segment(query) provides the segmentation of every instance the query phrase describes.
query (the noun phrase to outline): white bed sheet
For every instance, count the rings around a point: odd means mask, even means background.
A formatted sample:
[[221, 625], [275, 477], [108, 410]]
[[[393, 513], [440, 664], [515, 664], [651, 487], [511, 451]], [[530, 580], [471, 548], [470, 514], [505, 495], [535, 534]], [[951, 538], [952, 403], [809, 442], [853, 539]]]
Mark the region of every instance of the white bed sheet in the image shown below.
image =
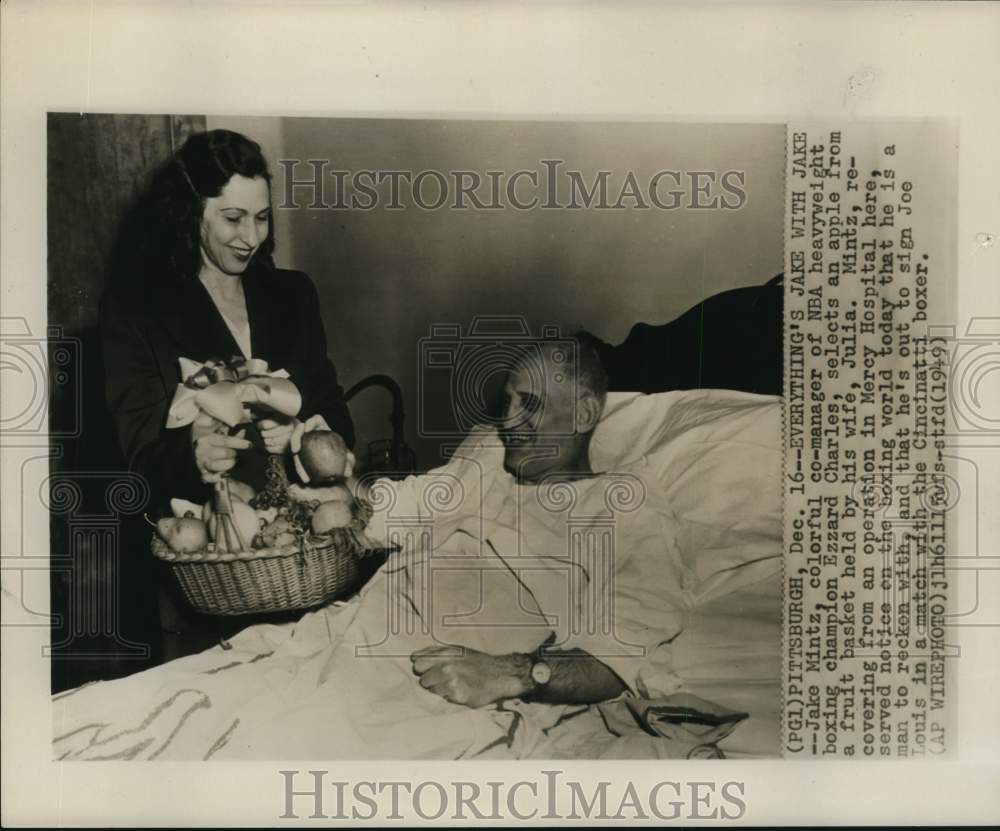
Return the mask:
[[[387, 590], [384, 568], [356, 599], [308, 614], [297, 624], [252, 627], [233, 640], [229, 649], [217, 648], [117, 681], [91, 685], [54, 697], [55, 757], [60, 758], [370, 758], [499, 756], [509, 758], [660, 758], [677, 754], [667, 740], [644, 734], [612, 735], [594, 708], [515, 703], [473, 711], [419, 690], [405, 654], [394, 660], [350, 660], [350, 672], [337, 672], [359, 644], [374, 642], [385, 623]], [[780, 411], [778, 399], [720, 391], [699, 391], [655, 396], [612, 395], [591, 449], [596, 469], [611, 471], [636, 466], [657, 477], [679, 519], [677, 534], [686, 563], [698, 577], [696, 609], [689, 610], [682, 634], [671, 644], [672, 671], [697, 695], [751, 715], [719, 747], [733, 756], [775, 756], [779, 745], [781, 588]]]

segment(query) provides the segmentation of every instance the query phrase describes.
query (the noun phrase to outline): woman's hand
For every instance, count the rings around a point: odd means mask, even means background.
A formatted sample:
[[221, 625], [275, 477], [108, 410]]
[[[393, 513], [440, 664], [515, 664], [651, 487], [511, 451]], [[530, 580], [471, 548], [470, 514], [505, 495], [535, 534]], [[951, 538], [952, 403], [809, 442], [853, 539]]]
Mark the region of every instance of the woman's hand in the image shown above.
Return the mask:
[[297, 420], [290, 438], [290, 446], [292, 454], [298, 454], [301, 448], [301, 440], [304, 433], [316, 430], [323, 430], [330, 431], [331, 429], [323, 416], [319, 414], [316, 414], [307, 419], [304, 423]]
[[274, 455], [282, 455], [289, 447], [293, 433], [300, 423], [297, 418], [285, 421], [279, 421], [273, 418], [263, 418], [256, 422], [267, 452]]
[[191, 429], [192, 445], [195, 463], [204, 482], [211, 483], [219, 481], [222, 475], [234, 467], [236, 460], [236, 451], [251, 447], [251, 443], [244, 438], [244, 430], [233, 436], [218, 431], [220, 422], [205, 413], [201, 413], [192, 424]]

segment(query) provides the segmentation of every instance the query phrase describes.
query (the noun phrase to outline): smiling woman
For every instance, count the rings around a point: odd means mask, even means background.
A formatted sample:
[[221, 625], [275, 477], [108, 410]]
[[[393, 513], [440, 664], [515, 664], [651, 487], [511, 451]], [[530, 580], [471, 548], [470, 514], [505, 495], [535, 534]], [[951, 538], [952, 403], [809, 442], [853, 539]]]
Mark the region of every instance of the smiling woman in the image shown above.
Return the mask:
[[199, 362], [235, 356], [264, 359], [274, 369], [288, 370], [302, 394], [301, 420], [320, 416], [352, 445], [353, 428], [335, 369], [326, 353], [326, 339], [313, 284], [305, 274], [275, 268], [272, 256], [275, 245], [271, 211], [270, 172], [258, 144], [240, 134], [223, 129], [194, 134], [155, 176], [147, 202], [148, 212], [129, 274], [110, 287], [102, 302], [101, 324], [107, 373], [107, 396], [120, 443], [131, 468], [149, 480], [155, 506], [172, 497], [208, 498], [207, 481], [229, 471], [244, 481], [261, 478], [266, 454], [284, 452], [296, 421], [258, 420], [248, 432], [253, 443], [212, 430], [198, 421], [190, 428], [166, 430], [167, 411], [180, 377], [180, 357]]
[[252, 345], [249, 322], [242, 282], [237, 278], [243, 274], [254, 255], [270, 235], [270, 197], [268, 181], [261, 176], [251, 178], [241, 175], [234, 175], [219, 195], [205, 200], [201, 231], [202, 265], [199, 276], [226, 322], [244, 357], [252, 358]]
[[[355, 433], [335, 368], [328, 356], [315, 286], [305, 273], [275, 268], [272, 256], [275, 244], [271, 207], [271, 177], [258, 143], [227, 129], [194, 133], [155, 175], [124, 236], [129, 236], [127, 266], [114, 276], [102, 300], [100, 325], [106, 372], [105, 394], [120, 446], [130, 468], [149, 483], [152, 511], [161, 512], [173, 496], [203, 503], [212, 496], [211, 482], [226, 473], [260, 491], [264, 486], [269, 454], [284, 454], [296, 425], [325, 423], [352, 447]], [[199, 417], [189, 426], [167, 429], [168, 411], [181, 377], [180, 358], [200, 363], [233, 357], [264, 360], [272, 370], [286, 369], [302, 396], [297, 418], [259, 417], [231, 436], [212, 419]], [[161, 592], [161, 626], [171, 632], [212, 630], [213, 622], [190, 620], [188, 610], [175, 608]], [[129, 543], [148, 557], [148, 536]], [[175, 650], [164, 646], [168, 658]]]
[[226, 275], [237, 275], [242, 273], [259, 247], [270, 236], [270, 196], [268, 180], [260, 176], [250, 178], [240, 175], [234, 175], [218, 196], [206, 199], [203, 215], [202, 228], [203, 271], [213, 271]]

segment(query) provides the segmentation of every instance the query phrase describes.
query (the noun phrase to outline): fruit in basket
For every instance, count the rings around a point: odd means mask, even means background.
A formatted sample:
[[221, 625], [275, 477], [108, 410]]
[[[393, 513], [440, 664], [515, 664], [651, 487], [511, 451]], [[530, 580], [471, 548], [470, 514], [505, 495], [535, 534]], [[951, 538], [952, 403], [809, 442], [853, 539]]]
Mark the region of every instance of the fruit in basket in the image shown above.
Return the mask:
[[198, 518], [186, 517], [169, 517], [159, 520], [157, 524], [157, 533], [172, 551], [179, 553], [188, 553], [198, 551], [204, 548], [208, 541], [208, 533], [205, 523]]
[[349, 504], [353, 501], [353, 495], [347, 486], [342, 484], [321, 486], [307, 486], [291, 485], [288, 489], [288, 497], [295, 502], [345, 502]]
[[[249, 505], [237, 499], [231, 500], [232, 511], [230, 515], [244, 545], [248, 550], [254, 537], [258, 533], [259, 525], [256, 513]], [[231, 543], [228, 544], [222, 527], [223, 517], [217, 512], [211, 512], [207, 524], [209, 535], [219, 551], [236, 551], [240, 550], [239, 542], [233, 533]]]
[[170, 507], [173, 514], [176, 518], [192, 517], [205, 519], [203, 512], [203, 506], [185, 499], [175, 498], [170, 500]]
[[298, 458], [302, 468], [308, 477], [308, 483], [322, 483], [345, 475], [348, 459], [348, 449], [344, 440], [338, 433], [327, 430], [313, 430], [302, 435]]
[[294, 527], [297, 533], [305, 534], [310, 532], [312, 527], [312, 517], [320, 502], [301, 502], [291, 501], [288, 505], [279, 511], [279, 516], [283, 517], [289, 521]]
[[278, 508], [274, 507], [267, 508], [259, 508], [255, 509], [259, 527], [265, 527], [276, 519], [278, 514]]
[[253, 487], [243, 482], [230, 478], [228, 483], [231, 496], [244, 502], [249, 503], [255, 498], [256, 492]]
[[336, 501], [345, 502], [349, 504], [353, 502], [353, 495], [348, 487], [342, 483], [323, 487], [324, 494], [321, 502], [332, 501]]
[[353, 519], [353, 515], [350, 504], [340, 501], [328, 501], [320, 504], [312, 515], [311, 526], [314, 533], [322, 534], [338, 528], [343, 528], [349, 525]]
[[284, 464], [284, 459], [278, 455], [268, 455], [265, 473], [265, 485], [249, 503], [257, 509], [280, 508], [286, 505], [288, 501], [287, 489], [288, 485], [288, 479]]
[[274, 547], [297, 542], [296, 527], [288, 518], [278, 517], [263, 527], [258, 536], [263, 547]]

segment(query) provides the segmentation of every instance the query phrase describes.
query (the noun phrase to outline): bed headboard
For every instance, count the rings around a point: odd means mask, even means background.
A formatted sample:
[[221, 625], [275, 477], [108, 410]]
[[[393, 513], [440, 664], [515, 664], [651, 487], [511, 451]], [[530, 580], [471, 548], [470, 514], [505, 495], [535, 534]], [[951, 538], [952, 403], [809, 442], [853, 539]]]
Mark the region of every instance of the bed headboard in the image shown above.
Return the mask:
[[637, 323], [623, 342], [615, 347], [597, 339], [596, 346], [609, 377], [609, 390], [650, 393], [700, 388], [727, 389], [769, 395], [780, 395], [782, 391], [783, 275], [779, 274], [763, 285], [734, 289], [710, 297], [669, 323], [658, 325]]

